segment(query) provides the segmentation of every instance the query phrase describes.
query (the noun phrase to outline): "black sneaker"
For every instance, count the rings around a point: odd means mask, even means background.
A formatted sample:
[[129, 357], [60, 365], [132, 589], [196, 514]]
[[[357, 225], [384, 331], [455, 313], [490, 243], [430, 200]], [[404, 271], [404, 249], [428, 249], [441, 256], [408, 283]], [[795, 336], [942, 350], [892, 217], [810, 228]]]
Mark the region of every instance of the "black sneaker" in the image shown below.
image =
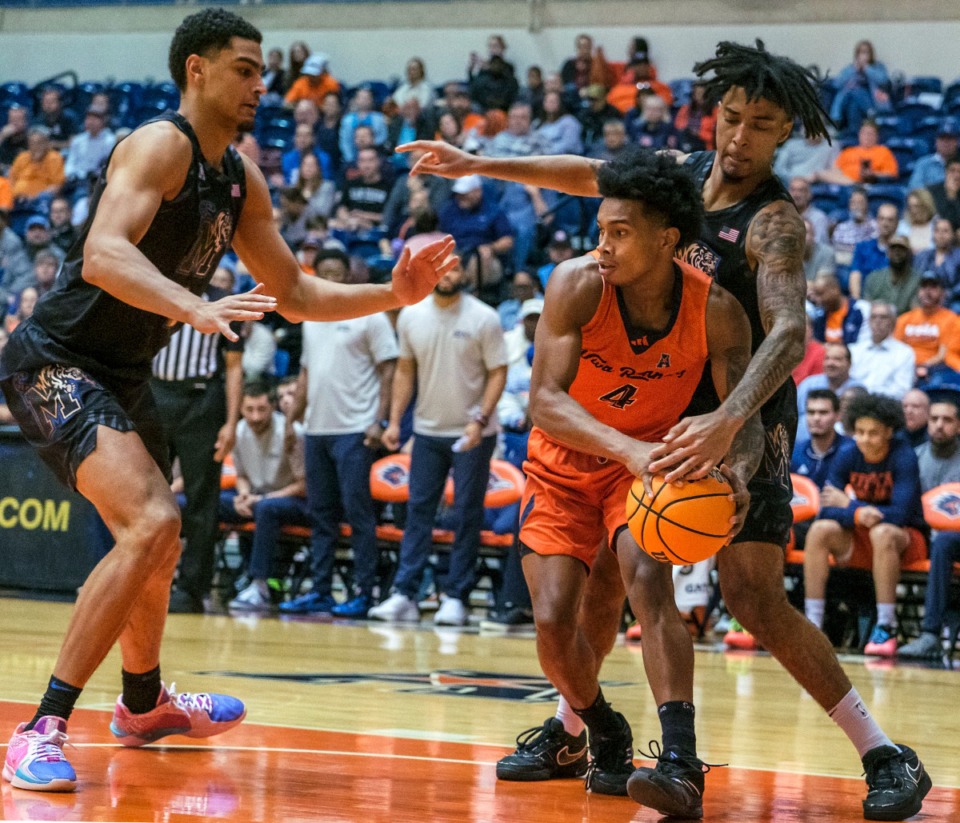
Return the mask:
[[493, 612], [486, 618], [480, 621], [479, 627], [481, 631], [493, 633], [507, 633], [534, 630], [534, 623], [532, 611], [513, 607], [502, 611]]
[[622, 714], [615, 712], [621, 724], [620, 730], [613, 735], [605, 736], [590, 734], [591, 761], [586, 777], [586, 789], [594, 793], [621, 796], [627, 796], [627, 781], [634, 770], [632, 740], [632, 730]]
[[704, 789], [704, 775], [712, 767], [697, 758], [671, 750], [661, 753], [658, 742], [652, 741], [650, 746], [657, 763], [656, 768], [640, 767], [630, 777], [627, 783], [628, 795], [639, 804], [653, 809], [665, 816], [688, 818], [699, 818], [703, 816], [702, 797]]
[[554, 717], [546, 720], [542, 726], [529, 729], [519, 735], [515, 752], [499, 760], [496, 767], [497, 779], [509, 781], [543, 781], [553, 779], [583, 777], [588, 765], [588, 752], [586, 731], [575, 737], [566, 732], [561, 721]]
[[901, 744], [898, 749], [888, 746], [875, 747], [864, 756], [863, 761], [868, 791], [863, 803], [864, 818], [868, 820], [893, 821], [902, 821], [920, 812], [923, 799], [932, 787], [932, 781], [914, 750]]

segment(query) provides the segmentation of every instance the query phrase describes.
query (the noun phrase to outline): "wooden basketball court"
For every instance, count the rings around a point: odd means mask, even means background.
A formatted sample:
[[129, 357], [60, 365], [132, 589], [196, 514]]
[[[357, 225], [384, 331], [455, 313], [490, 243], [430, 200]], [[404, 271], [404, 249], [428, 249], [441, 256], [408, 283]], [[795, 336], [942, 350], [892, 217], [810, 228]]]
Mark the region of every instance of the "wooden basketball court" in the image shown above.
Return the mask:
[[[86, 689], [70, 725], [69, 756], [82, 783], [74, 795], [46, 795], [2, 787], [2, 817], [8, 820], [128, 821], [528, 821], [656, 821], [660, 816], [626, 799], [587, 795], [581, 781], [523, 784], [497, 782], [493, 763], [512, 748], [515, 735], [553, 713], [553, 693], [540, 674], [532, 637], [479, 636], [475, 630], [419, 628], [269, 618], [170, 616], [163, 660], [164, 679], [188, 691], [226, 691], [244, 699], [250, 712], [244, 725], [208, 743], [173, 737], [166, 744], [132, 751], [116, 745], [107, 725], [119, 685], [119, 658], [113, 653]], [[710, 821], [859, 821], [864, 790], [859, 760], [844, 736], [768, 655], [720, 652], [705, 646], [697, 655], [696, 695], [700, 753], [708, 762], [730, 764], [708, 774], [704, 816]], [[845, 663], [852, 680], [893, 738], [916, 747], [936, 785], [917, 821], [960, 821], [960, 712], [957, 707], [958, 672], [851, 659]], [[0, 598], [0, 735], [4, 745], [15, 724], [30, 717], [51, 671], [71, 606], [64, 604]], [[638, 751], [660, 732], [642, 668], [642, 648], [619, 644], [602, 672], [605, 694], [631, 721]]]

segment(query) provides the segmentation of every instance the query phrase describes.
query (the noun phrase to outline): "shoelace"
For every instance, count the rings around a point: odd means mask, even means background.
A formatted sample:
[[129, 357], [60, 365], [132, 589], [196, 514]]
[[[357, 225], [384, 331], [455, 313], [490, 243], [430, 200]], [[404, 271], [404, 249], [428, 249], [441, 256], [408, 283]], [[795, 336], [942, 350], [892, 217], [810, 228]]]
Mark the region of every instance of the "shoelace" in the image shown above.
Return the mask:
[[169, 694], [172, 702], [180, 708], [187, 712], [204, 711], [211, 713], [213, 709], [212, 699], [210, 695], [206, 693], [175, 693], [175, 682], [170, 687]]
[[638, 750], [638, 754], [646, 759], [655, 760], [666, 767], [673, 766], [683, 769], [699, 771], [705, 774], [710, 772], [713, 768], [724, 767], [729, 764], [708, 764], [698, 758], [675, 752], [670, 755], [663, 751], [658, 740], [652, 740], [648, 742], [649, 752]]
[[35, 738], [32, 745], [35, 760], [46, 762], [58, 762], [65, 759], [62, 749], [69, 739], [67, 734], [57, 730], [44, 735], [38, 733]]
[[905, 785], [903, 776], [897, 772], [895, 766], [900, 760], [898, 752], [875, 763], [870, 767], [865, 769], [864, 775], [871, 790], [898, 789]]
[[517, 736], [516, 741], [518, 749], [523, 750], [534, 749], [544, 741], [547, 735], [546, 724], [539, 726], [530, 728], [522, 732]]

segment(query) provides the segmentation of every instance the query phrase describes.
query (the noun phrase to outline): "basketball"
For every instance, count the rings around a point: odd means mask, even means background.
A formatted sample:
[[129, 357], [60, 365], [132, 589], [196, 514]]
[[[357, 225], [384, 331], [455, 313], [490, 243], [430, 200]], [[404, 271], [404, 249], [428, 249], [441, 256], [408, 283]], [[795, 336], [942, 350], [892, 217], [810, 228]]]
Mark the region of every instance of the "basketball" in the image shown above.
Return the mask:
[[626, 515], [629, 530], [642, 550], [658, 561], [681, 565], [689, 565], [711, 557], [722, 547], [727, 538], [730, 517], [735, 513], [735, 503], [727, 497], [732, 493], [731, 484], [716, 469], [702, 480], [690, 481], [679, 487], [665, 482], [662, 476], [655, 476], [652, 481], [653, 497], [647, 497], [641, 478], [634, 481], [626, 502]]

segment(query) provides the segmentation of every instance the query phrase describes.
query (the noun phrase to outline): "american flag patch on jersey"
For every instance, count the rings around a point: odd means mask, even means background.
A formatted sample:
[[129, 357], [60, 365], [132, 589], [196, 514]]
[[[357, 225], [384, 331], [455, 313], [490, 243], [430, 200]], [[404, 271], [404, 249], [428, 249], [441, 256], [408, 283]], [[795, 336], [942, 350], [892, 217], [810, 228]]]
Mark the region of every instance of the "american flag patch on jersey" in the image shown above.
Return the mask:
[[233, 183], [231, 189], [231, 196], [238, 199], [241, 195], [241, 191], [239, 183]]
[[739, 236], [740, 232], [738, 229], [727, 227], [723, 227], [721, 231], [718, 233], [718, 237], [732, 243], [736, 242]]

